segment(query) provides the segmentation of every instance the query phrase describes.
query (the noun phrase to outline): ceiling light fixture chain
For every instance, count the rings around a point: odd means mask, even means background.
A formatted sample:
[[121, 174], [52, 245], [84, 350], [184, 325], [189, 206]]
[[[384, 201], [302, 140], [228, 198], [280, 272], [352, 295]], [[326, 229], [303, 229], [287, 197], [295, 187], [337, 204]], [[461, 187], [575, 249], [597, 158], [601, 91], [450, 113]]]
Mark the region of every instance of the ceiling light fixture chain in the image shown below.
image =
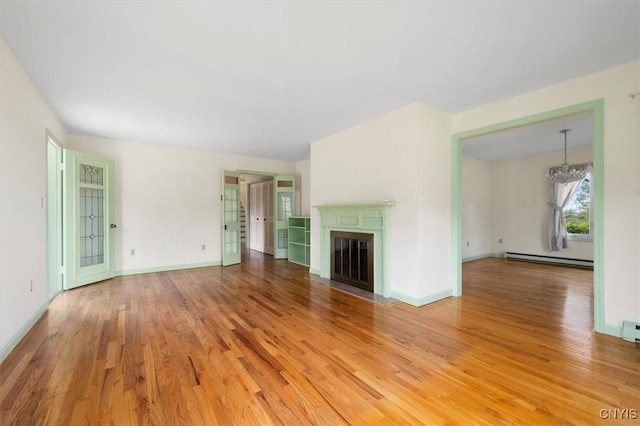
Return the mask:
[[564, 161], [562, 165], [563, 166], [568, 165], [567, 156], [567, 133], [571, 131], [571, 129], [564, 129], [559, 132], [564, 134]]
[[586, 175], [586, 169], [578, 170], [577, 166], [570, 166], [567, 158], [567, 133], [571, 131], [571, 129], [564, 129], [559, 132], [564, 134], [564, 161], [561, 166], [552, 168], [549, 171], [545, 176], [548, 181], [555, 183], [564, 184], [577, 181], [584, 179]]

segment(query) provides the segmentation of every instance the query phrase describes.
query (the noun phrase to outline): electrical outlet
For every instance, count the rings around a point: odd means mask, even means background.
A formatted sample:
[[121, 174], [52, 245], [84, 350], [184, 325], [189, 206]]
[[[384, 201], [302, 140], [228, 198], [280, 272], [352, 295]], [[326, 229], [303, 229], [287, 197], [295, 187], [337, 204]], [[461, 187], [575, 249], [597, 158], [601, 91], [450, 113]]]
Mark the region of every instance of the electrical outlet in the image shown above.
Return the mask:
[[468, 240], [466, 243], [467, 248], [468, 247], [469, 247], [470, 244]]
[[499, 244], [502, 244], [503, 242], [503, 238], [499, 238], [498, 241]]
[[33, 280], [30, 280], [29, 289], [30, 292], [33, 292]]
[[203, 244], [201, 247], [201, 248], [203, 251], [206, 250], [206, 245]]
[[130, 251], [130, 255], [135, 255], [136, 253], [136, 249], [131, 249]]

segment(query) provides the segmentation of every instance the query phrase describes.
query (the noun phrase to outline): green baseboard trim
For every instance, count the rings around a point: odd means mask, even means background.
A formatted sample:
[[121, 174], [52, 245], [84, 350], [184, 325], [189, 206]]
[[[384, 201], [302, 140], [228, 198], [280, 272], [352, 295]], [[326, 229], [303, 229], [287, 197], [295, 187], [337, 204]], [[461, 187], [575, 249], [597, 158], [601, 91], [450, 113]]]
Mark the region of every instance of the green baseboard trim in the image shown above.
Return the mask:
[[[445, 290], [429, 296], [421, 298], [417, 298], [410, 296], [406, 295], [402, 293], [391, 291], [389, 296], [384, 296], [391, 298], [396, 299], [402, 302], [418, 307], [441, 300], [448, 297], [452, 296], [452, 290]], [[310, 275], [316, 275], [319, 279], [321, 275], [321, 271], [317, 269], [310, 269], [309, 272]]]
[[222, 261], [215, 261], [213, 262], [208, 262], [188, 264], [176, 265], [171, 265], [155, 267], [138, 269], [124, 270], [116, 271], [116, 276], [123, 276], [141, 274], [162, 272], [196, 268], [216, 266], [220, 266]]
[[622, 338], [623, 334], [623, 330], [622, 326], [618, 326], [607, 324], [605, 324], [602, 333], [608, 335], [616, 337]]
[[36, 323], [46, 312], [48, 308], [48, 302], [45, 302], [27, 321], [11, 339], [4, 346], [0, 351], [0, 363], [2, 363], [11, 352], [26, 335]]
[[491, 257], [494, 258], [499, 258], [504, 257], [497, 253], [485, 253], [479, 255], [467, 257], [462, 259], [462, 263], [478, 260]]
[[418, 307], [422, 306], [444, 299], [452, 296], [452, 290], [445, 290], [429, 296], [417, 298], [400, 293], [392, 291], [390, 297], [401, 301], [410, 305]]

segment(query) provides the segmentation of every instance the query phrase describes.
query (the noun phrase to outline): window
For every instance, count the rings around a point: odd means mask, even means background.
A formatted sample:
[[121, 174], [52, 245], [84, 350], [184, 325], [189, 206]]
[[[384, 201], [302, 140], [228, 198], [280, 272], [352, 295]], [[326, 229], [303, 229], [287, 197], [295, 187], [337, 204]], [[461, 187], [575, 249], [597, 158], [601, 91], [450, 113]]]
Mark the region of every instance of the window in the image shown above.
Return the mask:
[[568, 234], [571, 239], [580, 240], [592, 241], [591, 224], [591, 171], [589, 170], [585, 178], [580, 184], [569, 203], [563, 210]]

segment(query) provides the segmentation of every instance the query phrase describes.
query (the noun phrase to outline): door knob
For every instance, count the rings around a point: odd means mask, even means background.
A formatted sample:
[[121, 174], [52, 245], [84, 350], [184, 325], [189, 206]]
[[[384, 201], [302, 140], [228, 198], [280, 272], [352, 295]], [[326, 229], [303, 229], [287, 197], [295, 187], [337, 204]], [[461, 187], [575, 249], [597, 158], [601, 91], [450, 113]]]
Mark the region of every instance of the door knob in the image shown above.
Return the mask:
[[110, 224], [110, 228], [112, 228], [112, 229], [117, 227], [117, 225], [115, 224]]

